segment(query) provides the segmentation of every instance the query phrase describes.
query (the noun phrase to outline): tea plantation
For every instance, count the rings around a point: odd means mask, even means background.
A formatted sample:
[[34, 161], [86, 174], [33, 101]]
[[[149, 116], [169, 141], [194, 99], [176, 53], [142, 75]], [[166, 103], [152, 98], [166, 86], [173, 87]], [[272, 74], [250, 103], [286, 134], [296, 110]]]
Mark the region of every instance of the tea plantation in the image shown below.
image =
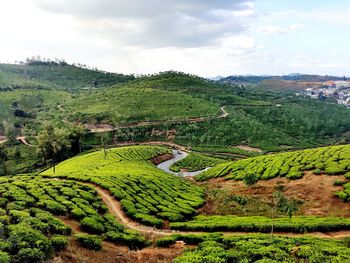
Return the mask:
[[175, 222], [170, 224], [170, 228], [178, 230], [214, 232], [218, 231], [256, 232], [261, 232], [266, 233], [271, 231], [272, 224], [274, 224], [275, 231], [284, 232], [295, 232], [299, 233], [310, 232], [327, 232], [341, 230], [350, 230], [350, 218], [330, 217], [302, 216], [292, 217], [291, 219], [287, 217], [275, 218], [273, 222], [270, 217], [259, 216], [241, 217], [231, 215], [225, 216], [203, 216], [201, 215], [196, 217], [192, 221], [182, 222]]
[[345, 177], [349, 177], [350, 167], [350, 145], [343, 145], [341, 146], [334, 146], [318, 148], [292, 152], [288, 152], [277, 154], [260, 156], [246, 159], [235, 162], [230, 162], [219, 165], [203, 173], [196, 176], [196, 180], [201, 181], [217, 177], [224, 177], [228, 179], [242, 180], [245, 175], [250, 174], [255, 174], [259, 179], [266, 180], [278, 177], [285, 177], [291, 179], [297, 179], [303, 177], [305, 171], [312, 171], [316, 174], [324, 173], [330, 175], [345, 175]]
[[115, 198], [121, 202], [122, 207], [128, 216], [144, 224], [159, 227], [163, 226], [164, 220], [175, 221], [180, 221], [186, 218], [191, 218], [195, 213], [196, 209], [204, 204], [204, 190], [200, 187], [182, 178], [168, 174], [156, 168], [149, 160], [164, 153], [168, 153], [171, 151], [161, 147], [139, 146], [110, 149], [108, 152], [100, 151], [76, 157], [63, 162], [56, 167], [55, 175], [52, 168], [42, 173], [43, 176], [65, 178], [94, 183], [109, 191]]
[[72, 229], [54, 216], [65, 216], [73, 220], [80, 221], [80, 230], [93, 234], [97, 234], [112, 242], [121, 242], [133, 247], [143, 247], [146, 243], [146, 239], [136, 232], [125, 229], [122, 225], [117, 222], [113, 216], [108, 214], [106, 207], [97, 193], [94, 188], [73, 181], [45, 179], [37, 176], [19, 176], [15, 177], [0, 177], [0, 262], [40, 262], [50, 257], [54, 252], [65, 248], [68, 243], [68, 238], [72, 233]]
[[287, 263], [300, 262], [318, 263], [323, 262], [337, 262], [341, 263], [350, 261], [350, 249], [344, 241], [321, 239], [306, 237], [274, 237], [272, 240], [269, 235], [258, 234], [256, 235], [234, 236], [223, 237], [219, 235], [213, 236], [203, 236], [202, 240], [201, 238], [192, 239], [188, 237], [176, 237], [172, 240], [181, 239], [185, 239], [191, 241], [195, 241], [191, 243], [199, 244], [198, 248], [188, 250], [182, 255], [174, 260], [175, 263], [180, 263], [213, 262], [217, 263], [232, 262], [257, 262], [261, 263], [266, 262], [272, 263], [283, 262]]

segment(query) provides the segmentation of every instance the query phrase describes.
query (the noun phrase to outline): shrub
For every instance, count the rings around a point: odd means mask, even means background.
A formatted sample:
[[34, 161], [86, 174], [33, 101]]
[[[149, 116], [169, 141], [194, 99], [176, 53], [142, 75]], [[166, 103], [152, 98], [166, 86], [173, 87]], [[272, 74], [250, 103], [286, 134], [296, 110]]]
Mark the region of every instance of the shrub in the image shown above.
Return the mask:
[[77, 207], [71, 210], [72, 217], [79, 220], [87, 216], [86, 214], [81, 208]]
[[286, 178], [294, 180], [294, 179], [298, 179], [302, 178], [304, 174], [301, 172], [297, 172], [297, 171], [295, 172], [291, 172], [287, 174]]
[[29, 263], [42, 262], [46, 257], [46, 256], [40, 249], [36, 248], [21, 248], [18, 253], [15, 257], [17, 262], [25, 263]]
[[83, 234], [76, 234], [75, 237], [79, 244], [84, 247], [89, 249], [96, 250], [100, 250], [102, 247], [102, 242], [101, 238], [95, 235]]
[[53, 237], [52, 235], [51, 241], [52, 245], [56, 252], [57, 251], [63, 250], [67, 247], [68, 243], [68, 238], [64, 236], [60, 235], [54, 235]]
[[323, 172], [319, 169], [316, 169], [312, 171], [314, 175], [315, 174], [318, 175], [322, 173]]
[[331, 166], [325, 168], [325, 173], [326, 173], [330, 175], [332, 175], [341, 174], [345, 172], [345, 170], [339, 166], [335, 165]]
[[177, 242], [176, 236], [169, 236], [171, 237], [166, 237], [158, 239], [157, 239], [156, 243], [157, 247], [169, 247], [171, 245], [175, 244], [176, 240]]
[[333, 186], [341, 186], [347, 183], [346, 181], [336, 180], [333, 182]]
[[84, 231], [90, 232], [93, 233], [103, 233], [105, 230], [104, 225], [99, 222], [93, 218], [89, 217], [86, 217], [80, 221], [81, 227]]
[[11, 259], [9, 254], [5, 252], [0, 251], [0, 263], [9, 263], [11, 262], [10, 258]]
[[248, 186], [250, 186], [256, 184], [258, 180], [258, 178], [256, 174], [246, 174], [243, 178], [243, 182]]

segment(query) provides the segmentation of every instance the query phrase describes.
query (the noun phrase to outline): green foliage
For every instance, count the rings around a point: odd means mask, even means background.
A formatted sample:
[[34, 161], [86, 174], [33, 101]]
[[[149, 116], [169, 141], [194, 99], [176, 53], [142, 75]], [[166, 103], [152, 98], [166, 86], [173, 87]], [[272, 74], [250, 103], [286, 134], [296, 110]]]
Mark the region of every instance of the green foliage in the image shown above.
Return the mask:
[[80, 221], [81, 227], [84, 231], [92, 233], [97, 233], [95, 234], [102, 233], [106, 230], [105, 229], [102, 223], [99, 222], [93, 218], [89, 217], [86, 217]]
[[212, 167], [216, 165], [220, 164], [224, 162], [224, 160], [207, 156], [195, 153], [190, 153], [187, 157], [171, 165], [170, 170], [175, 171], [173, 172], [178, 172], [182, 169], [186, 169], [190, 172], [201, 170], [207, 167]]
[[60, 235], [55, 235], [51, 237], [51, 241], [52, 245], [56, 252], [57, 251], [64, 250], [68, 245], [68, 241], [67, 237]]
[[243, 178], [243, 182], [248, 186], [254, 185], [258, 180], [258, 177], [254, 174], [246, 174]]
[[175, 236], [171, 236], [169, 237], [165, 237], [157, 239], [156, 243], [157, 247], [169, 247], [171, 245], [175, 244], [175, 243], [177, 240]]
[[194, 263], [199, 262], [260, 262], [258, 263], [267, 262], [317, 262], [346, 262], [350, 260], [350, 249], [341, 241], [322, 239], [307, 237], [296, 238], [286, 237], [275, 237], [272, 239], [266, 235], [246, 235], [244, 236], [236, 236], [226, 237], [222, 240], [211, 240], [205, 241], [199, 244], [198, 248], [186, 251], [183, 255], [175, 259], [174, 262]]
[[0, 251], [0, 263], [9, 263], [11, 262], [10, 257], [11, 256], [7, 253], [2, 251]]
[[100, 250], [102, 247], [102, 242], [101, 238], [95, 235], [83, 234], [76, 234], [75, 237], [79, 244], [84, 247], [93, 250]]

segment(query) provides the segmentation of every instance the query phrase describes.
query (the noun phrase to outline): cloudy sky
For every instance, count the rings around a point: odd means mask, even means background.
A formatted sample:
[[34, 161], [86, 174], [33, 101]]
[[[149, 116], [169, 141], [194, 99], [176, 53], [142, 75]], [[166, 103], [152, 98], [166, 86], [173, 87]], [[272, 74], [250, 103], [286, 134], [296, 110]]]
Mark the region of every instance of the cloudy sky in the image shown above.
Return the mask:
[[348, 0], [308, 0], [255, 0], [118, 0], [0, 0], [0, 62], [11, 62], [35, 55], [53, 58], [63, 58], [68, 62], [78, 62], [115, 72], [132, 73], [151, 73], [167, 70], [177, 70], [209, 77], [220, 75], [245, 74], [285, 74], [298, 72], [309, 73], [343, 75], [350, 76], [350, 37], [349, 33], [350, 21], [350, 4]]

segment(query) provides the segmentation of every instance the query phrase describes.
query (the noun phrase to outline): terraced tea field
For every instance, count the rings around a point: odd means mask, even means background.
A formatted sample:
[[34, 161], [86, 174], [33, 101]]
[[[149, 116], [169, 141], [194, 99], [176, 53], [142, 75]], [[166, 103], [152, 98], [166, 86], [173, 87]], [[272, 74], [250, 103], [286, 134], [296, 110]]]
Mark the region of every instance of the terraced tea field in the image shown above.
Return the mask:
[[299, 151], [282, 153], [278, 154], [260, 156], [246, 159], [235, 162], [230, 162], [219, 165], [195, 177], [199, 181], [207, 180], [211, 178], [224, 177], [227, 179], [242, 180], [245, 175], [250, 174], [257, 175], [258, 179], [265, 180], [271, 179], [277, 177], [285, 177], [291, 179], [297, 179], [303, 177], [305, 171], [312, 171], [316, 174], [343, 175], [346, 177], [350, 177], [350, 145], [345, 145], [341, 146], [337, 146], [318, 148]]
[[[106, 207], [94, 188], [89, 186], [80, 184], [76, 182], [67, 180], [50, 180], [41, 178], [37, 176], [20, 176], [16, 177], [0, 177], [0, 226], [1, 230], [0, 241], [0, 262], [40, 262], [50, 257], [54, 251], [64, 250], [68, 243], [68, 238], [72, 233], [72, 229], [55, 216], [63, 216], [79, 222], [81, 230], [91, 234], [102, 235], [104, 239], [114, 242], [121, 242], [133, 247], [143, 247], [146, 243], [146, 239], [134, 231], [129, 230], [115, 220], [113, 216], [108, 214]], [[84, 235], [84, 240], [92, 238], [94, 236]], [[97, 238], [97, 242], [101, 242], [101, 238]]]
[[[171, 153], [170, 149], [154, 146], [131, 146], [97, 151], [80, 155], [65, 161], [57, 165], [55, 171], [51, 168], [38, 175], [7, 177], [0, 178], [0, 225], [5, 231], [1, 233], [0, 248], [0, 256], [7, 262], [39, 262], [47, 259], [67, 246], [74, 230], [74, 239], [82, 246], [93, 250], [102, 248], [102, 240], [118, 244], [125, 244], [132, 248], [141, 248], [150, 244], [146, 237], [139, 233], [155, 233], [159, 236], [167, 236], [156, 241], [159, 246], [171, 245], [177, 240], [182, 240], [189, 244], [199, 244], [198, 249], [184, 254], [175, 261], [186, 262], [192, 257], [198, 258], [207, 257], [203, 251], [223, 248], [222, 256], [227, 259], [250, 257], [252, 252], [242, 244], [256, 242], [257, 249], [262, 249], [259, 244], [266, 244], [267, 249], [271, 249], [276, 239], [282, 242], [275, 251], [287, 258], [291, 255], [285, 248], [291, 246], [298, 250], [308, 250], [293, 255], [299, 259], [348, 259], [350, 254], [349, 249], [341, 242], [317, 239], [309, 237], [291, 238], [275, 236], [272, 240], [262, 235], [241, 236], [242, 232], [253, 233], [263, 233], [270, 232], [273, 223], [276, 235], [296, 233], [320, 236], [319, 232], [337, 235], [350, 235], [350, 218], [334, 217], [296, 216], [292, 218], [277, 216], [272, 223], [270, 216], [236, 216], [232, 215], [220, 216], [197, 215], [199, 210], [206, 202], [205, 188], [190, 180], [166, 173], [156, 167], [152, 162], [154, 158]], [[247, 162], [252, 160], [257, 165], [257, 160], [281, 159], [291, 167], [296, 163], [317, 169], [313, 156], [317, 155], [325, 164], [322, 169], [329, 171], [330, 167], [343, 164], [348, 160], [348, 146], [337, 146], [303, 151], [255, 157], [231, 163], [223, 162], [207, 172], [217, 171], [219, 167], [229, 167], [242, 162], [248, 167]], [[195, 169], [223, 161], [218, 159], [195, 154], [191, 154], [176, 166]], [[114, 204], [120, 205], [123, 211], [110, 214]], [[226, 232], [225, 237], [218, 234], [209, 234], [218, 231]], [[226, 254], [228, 249], [240, 254]], [[322, 248], [311, 244], [325, 244]], [[172, 235], [172, 230], [178, 231], [176, 236]], [[314, 252], [311, 256], [309, 249], [310, 245]], [[266, 253], [261, 258], [270, 258]], [[349, 186], [345, 185], [344, 193]], [[132, 225], [135, 230], [128, 229]], [[343, 174], [347, 172], [345, 167]]]
[[160, 147], [136, 146], [134, 147], [125, 147], [108, 150], [106, 159], [103, 151], [95, 152], [70, 159], [58, 165], [54, 174], [52, 169], [42, 172], [42, 176], [66, 178], [87, 182], [91, 182], [105, 189], [109, 190], [114, 197], [121, 202], [122, 207], [127, 215], [144, 224], [159, 227], [163, 226], [164, 220], [177, 221], [192, 217], [195, 213], [196, 209], [203, 205], [204, 201], [204, 190], [200, 187], [195, 185], [184, 179], [166, 173], [158, 169], [149, 161], [156, 156], [170, 152], [170, 150]]

